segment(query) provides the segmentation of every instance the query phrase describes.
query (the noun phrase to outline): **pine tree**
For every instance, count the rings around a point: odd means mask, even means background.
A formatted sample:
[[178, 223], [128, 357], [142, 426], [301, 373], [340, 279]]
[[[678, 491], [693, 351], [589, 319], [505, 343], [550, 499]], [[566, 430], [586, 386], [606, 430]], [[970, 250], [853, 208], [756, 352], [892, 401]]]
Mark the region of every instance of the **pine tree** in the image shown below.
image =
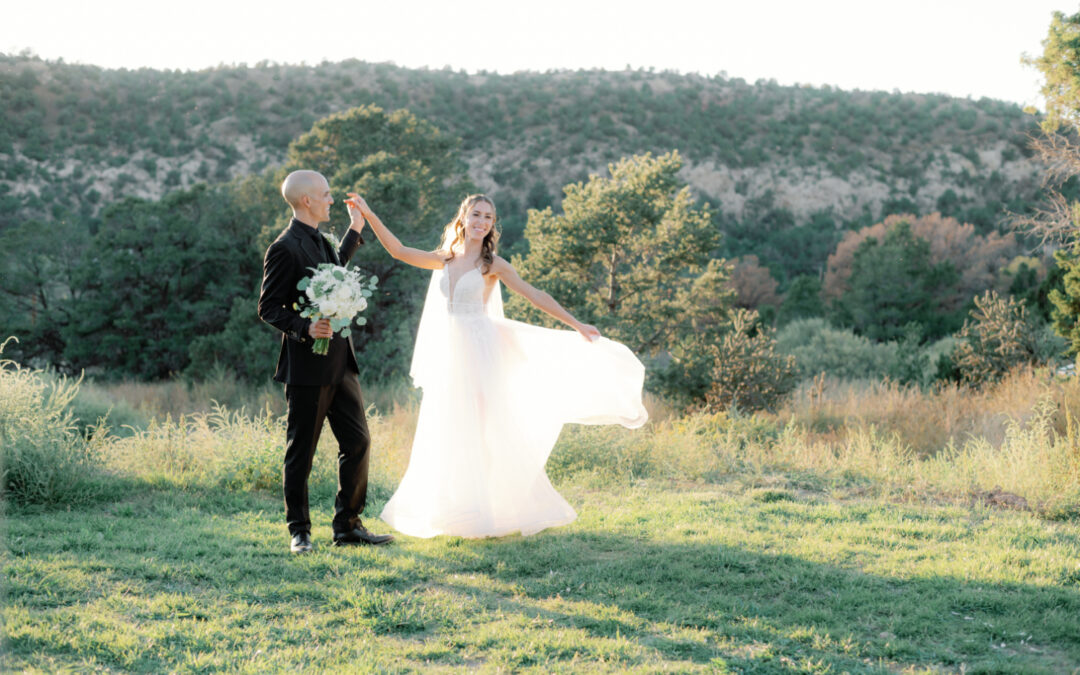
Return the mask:
[[1052, 289], [1048, 295], [1053, 306], [1051, 317], [1055, 332], [1067, 340], [1070, 354], [1080, 353], [1080, 251], [1074, 249], [1060, 249], [1055, 252], [1055, 260], [1062, 273], [1062, 287]]
[[[561, 215], [556, 215], [551, 208], [530, 211], [525, 232], [531, 246], [528, 254], [513, 261], [526, 280], [548, 292], [580, 319], [596, 325], [602, 333], [629, 346], [636, 354], [669, 360], [663, 386], [701, 399], [708, 384], [709, 362], [706, 351], [730, 325], [727, 313], [733, 299], [727, 287], [728, 265], [712, 257], [720, 240], [707, 206], [697, 206], [688, 188], [675, 178], [682, 163], [676, 151], [657, 157], [648, 154], [624, 159], [609, 167], [610, 177], [593, 176], [587, 181], [566, 186]], [[507, 306], [511, 313], [530, 322], [553, 325], [555, 321], [516, 296]]]
[[808, 275], [800, 275], [793, 280], [784, 297], [778, 313], [777, 324], [782, 326], [794, 320], [803, 318], [819, 317], [825, 315], [825, 306], [821, 299], [821, 282], [816, 276]]
[[[1003, 298], [993, 291], [988, 291], [975, 299], [975, 308], [957, 336], [958, 343], [952, 355], [952, 359], [961, 382], [975, 387], [998, 381], [1014, 368], [1038, 363], [1040, 348], [1038, 333], [1025, 305], [1011, 296]], [[1080, 291], [1080, 275], [1074, 272], [1072, 283]]]

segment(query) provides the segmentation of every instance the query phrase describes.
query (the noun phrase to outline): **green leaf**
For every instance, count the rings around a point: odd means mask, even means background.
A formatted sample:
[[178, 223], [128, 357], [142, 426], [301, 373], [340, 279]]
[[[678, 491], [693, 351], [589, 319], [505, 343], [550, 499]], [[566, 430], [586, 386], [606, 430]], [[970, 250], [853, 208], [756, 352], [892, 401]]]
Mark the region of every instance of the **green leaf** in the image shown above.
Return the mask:
[[351, 336], [351, 332], [350, 328], [346, 327], [346, 328], [342, 329], [340, 333], [341, 337], [346, 338], [350, 337]]
[[311, 279], [308, 277], [301, 279], [297, 284], [297, 289], [303, 291], [307, 289], [311, 282]]

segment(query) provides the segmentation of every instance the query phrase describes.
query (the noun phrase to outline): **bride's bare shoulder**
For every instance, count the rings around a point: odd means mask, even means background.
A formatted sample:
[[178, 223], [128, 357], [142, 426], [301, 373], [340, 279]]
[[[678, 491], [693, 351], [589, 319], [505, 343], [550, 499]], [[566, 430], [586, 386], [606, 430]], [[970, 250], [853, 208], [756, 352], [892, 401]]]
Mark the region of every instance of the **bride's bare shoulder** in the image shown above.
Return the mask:
[[490, 274], [500, 275], [508, 271], [513, 271], [513, 267], [510, 262], [500, 256], [496, 255], [493, 258], [490, 268]]

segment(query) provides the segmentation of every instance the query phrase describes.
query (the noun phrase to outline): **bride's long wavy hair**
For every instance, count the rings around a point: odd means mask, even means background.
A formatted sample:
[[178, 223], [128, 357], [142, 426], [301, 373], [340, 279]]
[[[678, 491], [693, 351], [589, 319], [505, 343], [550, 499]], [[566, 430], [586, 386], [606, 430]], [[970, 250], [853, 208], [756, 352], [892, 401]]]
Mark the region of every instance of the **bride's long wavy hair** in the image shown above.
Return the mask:
[[445, 254], [447, 263], [453, 259], [457, 253], [464, 250], [465, 236], [464, 221], [470, 210], [479, 202], [485, 202], [491, 206], [494, 216], [492, 226], [482, 243], [480, 256], [483, 274], [487, 274], [494, 260], [497, 250], [497, 245], [500, 235], [495, 204], [490, 198], [482, 194], [474, 194], [466, 197], [461, 203], [454, 219], [445, 226], [440, 246], [437, 250]]

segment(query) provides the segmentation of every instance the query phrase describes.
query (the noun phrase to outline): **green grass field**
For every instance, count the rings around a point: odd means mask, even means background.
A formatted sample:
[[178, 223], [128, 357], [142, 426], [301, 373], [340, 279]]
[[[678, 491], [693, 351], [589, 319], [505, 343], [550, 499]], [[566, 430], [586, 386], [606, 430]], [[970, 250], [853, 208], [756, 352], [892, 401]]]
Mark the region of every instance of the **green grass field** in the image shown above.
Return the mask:
[[[71, 412], [113, 407], [110, 391], [96, 387], [91, 402], [80, 401], [79, 385], [8, 365], [0, 368], [0, 457], [5, 477], [1, 672], [439, 672], [816, 672], [1080, 673], [1080, 395], [1080, 385], [1022, 373], [992, 392], [918, 392], [888, 387], [811, 389], [775, 416], [670, 412], [653, 400], [653, 420], [643, 429], [568, 426], [548, 463], [549, 476], [580, 514], [576, 523], [532, 536], [484, 540], [399, 538], [391, 547], [342, 549], [329, 546], [335, 467], [333, 438], [324, 433], [311, 478], [315, 553], [299, 557], [289, 553], [279, 486], [285, 422], [272, 410], [254, 414], [212, 406], [194, 412], [129, 409], [126, 416], [150, 421], [110, 434]], [[369, 411], [373, 445], [369, 514], [378, 514], [406, 467], [416, 412], [415, 403]], [[140, 387], [130, 401], [148, 401], [153, 390]], [[368, 516], [376, 532], [387, 527]]]
[[8, 511], [4, 587], [5, 672], [379, 672], [416, 670], [670, 672], [1078, 672], [1080, 663], [1080, 525], [975, 505], [908, 505], [861, 499], [838, 499], [790, 486], [778, 475], [748, 486], [736, 478], [720, 484], [682, 485], [654, 481], [603, 490], [576, 483], [559, 486], [581, 514], [573, 525], [532, 536], [484, 540], [401, 538], [388, 548], [331, 548], [328, 491], [317, 496], [314, 555], [290, 556], [278, 498], [270, 494], [189, 488], [135, 488], [123, 499], [70, 511]]

